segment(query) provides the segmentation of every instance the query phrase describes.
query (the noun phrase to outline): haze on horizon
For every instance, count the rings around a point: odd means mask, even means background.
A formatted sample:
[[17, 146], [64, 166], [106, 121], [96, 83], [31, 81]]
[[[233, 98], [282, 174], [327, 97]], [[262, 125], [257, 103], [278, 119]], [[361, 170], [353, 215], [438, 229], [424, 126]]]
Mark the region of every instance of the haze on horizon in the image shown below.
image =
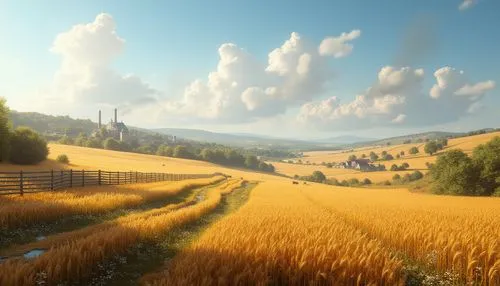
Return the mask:
[[265, 5], [254, 3], [234, 3], [230, 1], [151, 1], [147, 3], [93, 0], [75, 4], [64, 1], [39, 2], [27, 1], [0, 1], [0, 78], [0, 96], [5, 97], [10, 108], [19, 111], [31, 111], [96, 120], [98, 109], [102, 109], [104, 118], [111, 117], [112, 108], [119, 107], [121, 117], [129, 125], [148, 128], [170, 127], [179, 128], [197, 128], [214, 131], [240, 133], [244, 132], [287, 137], [316, 138], [349, 134], [377, 138], [424, 131], [463, 131], [498, 126], [500, 67], [499, 1], [490, 0], [396, 1], [274, 1]]

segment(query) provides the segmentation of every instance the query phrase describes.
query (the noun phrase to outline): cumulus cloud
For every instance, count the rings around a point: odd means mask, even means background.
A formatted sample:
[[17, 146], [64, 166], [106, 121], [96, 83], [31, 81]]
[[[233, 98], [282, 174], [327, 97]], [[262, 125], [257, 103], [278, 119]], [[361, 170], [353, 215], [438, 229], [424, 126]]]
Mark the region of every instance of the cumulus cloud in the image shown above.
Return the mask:
[[62, 57], [62, 63], [54, 78], [54, 84], [49, 92], [51, 97], [55, 97], [68, 102], [79, 102], [97, 104], [126, 106], [132, 104], [152, 103], [159, 92], [152, 88], [139, 77], [132, 74], [122, 75], [111, 69], [110, 66], [114, 59], [122, 53], [125, 45], [125, 40], [118, 36], [114, 19], [108, 14], [98, 14], [93, 22], [85, 24], [77, 24], [69, 30], [58, 35], [54, 41], [50, 51]]
[[427, 95], [423, 90], [422, 84], [424, 77], [424, 69], [413, 69], [409, 67], [397, 68], [386, 66], [379, 71], [377, 82], [363, 93], [356, 96], [352, 102], [343, 103], [335, 96], [322, 101], [306, 103], [301, 108], [297, 119], [303, 123], [313, 125], [323, 129], [367, 128], [377, 126], [387, 126], [393, 124], [408, 126], [420, 126], [450, 122], [480, 109], [480, 100], [486, 92], [494, 88], [495, 84], [492, 80], [473, 84], [468, 83], [463, 71], [458, 71], [450, 67], [441, 68], [434, 73], [436, 82]]
[[[322, 95], [326, 85], [333, 77], [325, 58], [331, 54], [320, 54], [318, 47], [294, 31], [288, 39], [279, 47], [272, 50], [268, 55], [267, 64], [261, 62], [248, 52], [234, 44], [230, 43], [222, 44], [218, 50], [219, 60], [216, 70], [209, 73], [206, 82], [199, 79], [192, 82], [185, 90], [181, 100], [170, 100], [165, 103], [165, 112], [189, 115], [209, 120], [235, 123], [255, 120], [259, 118], [274, 116], [286, 112], [289, 107], [300, 105]], [[342, 51], [346, 57], [353, 47], [345, 43], [350, 38], [358, 38], [360, 31], [339, 35], [345, 46]]]
[[354, 47], [349, 42], [360, 37], [362, 31], [358, 30], [353, 30], [348, 33], [343, 33], [337, 37], [329, 37], [324, 39], [321, 43], [319, 47], [319, 51], [320, 55], [325, 55], [332, 56], [336, 58], [344, 57], [350, 55]]
[[478, 1], [479, 0], [463, 0], [463, 1], [458, 7], [459, 10], [463, 11], [468, 9], [476, 5]]

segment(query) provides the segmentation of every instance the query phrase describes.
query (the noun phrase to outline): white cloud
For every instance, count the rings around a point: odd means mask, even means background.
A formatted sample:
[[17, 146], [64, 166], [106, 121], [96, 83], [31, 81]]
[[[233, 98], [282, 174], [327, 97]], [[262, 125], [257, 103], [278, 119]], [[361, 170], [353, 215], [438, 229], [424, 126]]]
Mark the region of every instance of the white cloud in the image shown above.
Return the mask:
[[403, 123], [406, 117], [406, 115], [404, 114], [400, 114], [398, 115], [393, 119], [390, 121], [393, 123], [399, 123], [397, 124]]
[[136, 105], [153, 102], [158, 92], [145, 83], [137, 76], [132, 74], [122, 75], [110, 68], [112, 61], [124, 50], [125, 40], [118, 36], [114, 20], [109, 14], [99, 14], [92, 23], [76, 25], [69, 30], [58, 35], [54, 41], [50, 51], [62, 57], [62, 63], [54, 78], [54, 82], [48, 93], [48, 97], [57, 97], [60, 101], [110, 105], [119, 105], [123, 107], [132, 104]]
[[[216, 70], [209, 73], [206, 82], [199, 79], [193, 81], [184, 93], [181, 100], [170, 100], [165, 103], [165, 112], [189, 115], [198, 118], [221, 122], [240, 122], [257, 120], [258, 118], [269, 117], [286, 112], [289, 107], [298, 106], [319, 96], [324, 92], [325, 86], [332, 78], [332, 74], [324, 57], [320, 55], [316, 46], [305, 39], [297, 33], [293, 32], [288, 40], [268, 54], [267, 65], [259, 61], [248, 52], [232, 43], [223, 43], [219, 49], [219, 60]], [[359, 30], [357, 35], [350, 33], [351, 37], [359, 37]]]
[[353, 101], [343, 104], [336, 96], [319, 102], [311, 102], [303, 105], [298, 116], [300, 122], [318, 127], [325, 130], [363, 128], [396, 124], [408, 126], [422, 126], [449, 122], [478, 111], [480, 107], [479, 101], [486, 91], [493, 89], [495, 85], [491, 80], [472, 85], [468, 84], [463, 71], [458, 71], [450, 67], [441, 68], [434, 73], [437, 82], [430, 91], [427, 97], [423, 91], [422, 84], [425, 72], [421, 69], [414, 69], [407, 67], [398, 69], [388, 66], [379, 70], [377, 82], [362, 94], [355, 97]]
[[459, 10], [463, 11], [468, 9], [476, 5], [478, 1], [479, 0], [463, 0], [463, 2], [458, 6]]
[[430, 91], [430, 96], [435, 99], [439, 98], [444, 95], [447, 96], [452, 96], [454, 95], [468, 97], [472, 99], [483, 96], [486, 92], [495, 88], [495, 82], [490, 80], [470, 85], [463, 71], [459, 71], [450, 67], [444, 67], [439, 69], [433, 74], [436, 79], [436, 84], [434, 84]]
[[473, 96], [478, 96], [482, 95], [488, 91], [494, 89], [495, 87], [495, 82], [490, 80], [471, 85], [467, 84], [465, 85], [455, 92], [456, 95]]
[[347, 56], [352, 53], [353, 47], [349, 42], [360, 37], [362, 31], [358, 30], [353, 30], [348, 33], [343, 33], [337, 37], [329, 37], [324, 39], [321, 43], [319, 47], [319, 54], [325, 56], [325, 55], [332, 56], [336, 58], [339, 58]]

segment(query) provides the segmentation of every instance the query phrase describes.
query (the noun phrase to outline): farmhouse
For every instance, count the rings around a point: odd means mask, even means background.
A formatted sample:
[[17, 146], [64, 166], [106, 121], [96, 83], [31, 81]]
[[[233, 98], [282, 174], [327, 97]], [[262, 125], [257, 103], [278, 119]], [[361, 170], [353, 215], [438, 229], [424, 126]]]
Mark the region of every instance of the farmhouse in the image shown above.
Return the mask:
[[368, 170], [372, 169], [372, 165], [370, 164], [370, 160], [366, 159], [355, 159], [357, 160], [352, 160], [343, 162], [341, 163], [341, 167], [348, 169]]

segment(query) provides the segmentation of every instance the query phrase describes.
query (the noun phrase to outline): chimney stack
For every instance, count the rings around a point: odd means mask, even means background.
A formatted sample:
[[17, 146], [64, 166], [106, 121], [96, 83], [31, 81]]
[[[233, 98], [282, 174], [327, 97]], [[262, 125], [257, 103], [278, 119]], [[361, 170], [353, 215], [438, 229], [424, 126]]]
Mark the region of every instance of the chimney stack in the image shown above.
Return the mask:
[[117, 123], [118, 123], [117, 118], [117, 108], [115, 108], [114, 111], [114, 122]]
[[98, 129], [101, 129], [102, 126], [101, 121], [101, 110], [99, 110], [98, 125]]

